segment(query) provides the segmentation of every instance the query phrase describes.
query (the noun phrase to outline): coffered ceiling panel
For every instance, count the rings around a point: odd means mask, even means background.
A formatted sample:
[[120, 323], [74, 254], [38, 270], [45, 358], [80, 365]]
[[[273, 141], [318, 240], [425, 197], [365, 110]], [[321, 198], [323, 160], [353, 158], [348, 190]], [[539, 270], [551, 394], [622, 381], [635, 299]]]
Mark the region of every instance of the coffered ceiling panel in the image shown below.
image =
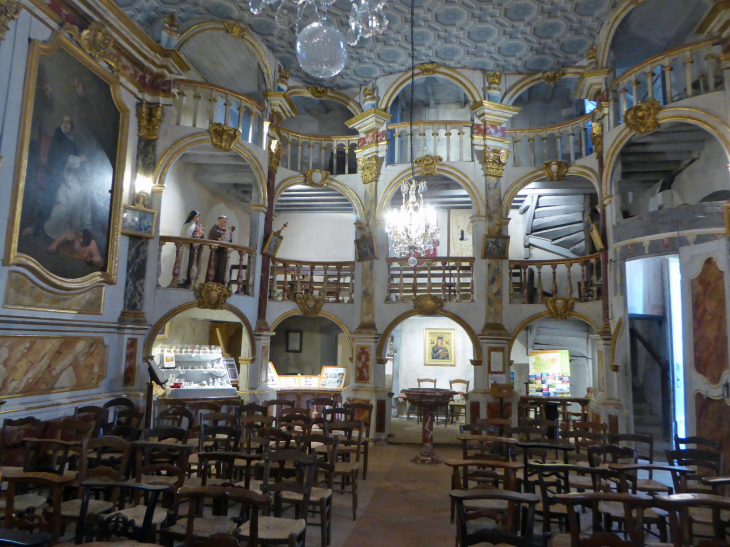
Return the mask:
[[[583, 58], [589, 46], [593, 44], [600, 26], [619, 0], [415, 0], [415, 27], [416, 63], [437, 62], [447, 66], [514, 72], [550, 71], [575, 64]], [[363, 41], [356, 47], [350, 48], [348, 64], [340, 75], [326, 82], [308, 76], [298, 68], [295, 51], [296, 36], [293, 32], [279, 30], [274, 21], [275, 11], [270, 5], [258, 17], [251, 14], [245, 0], [116, 0], [125, 12], [155, 38], [163, 17], [171, 13], [175, 14], [182, 30], [202, 21], [233, 19], [243, 22], [269, 47], [284, 66], [292, 70], [292, 74], [309, 84], [346, 88], [366, 84], [375, 78], [407, 69], [410, 63], [409, 26], [410, 0], [389, 0], [384, 9], [390, 24], [384, 35]], [[329, 8], [329, 16], [343, 33], [347, 30], [350, 1], [338, 0]], [[315, 21], [312, 13], [308, 20]]]

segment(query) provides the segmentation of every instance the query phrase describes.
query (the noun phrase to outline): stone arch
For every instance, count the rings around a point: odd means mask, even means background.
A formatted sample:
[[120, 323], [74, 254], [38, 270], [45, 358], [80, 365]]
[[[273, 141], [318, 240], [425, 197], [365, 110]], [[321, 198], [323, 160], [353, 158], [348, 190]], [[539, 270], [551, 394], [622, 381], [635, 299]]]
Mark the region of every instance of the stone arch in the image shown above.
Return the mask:
[[[472, 342], [474, 353], [474, 357], [471, 361], [473, 365], [477, 366], [482, 364], [483, 358], [481, 343], [477, 335], [468, 322], [463, 319], [459, 316], [447, 310], [441, 309], [435, 313], [452, 320], [464, 329]], [[386, 344], [390, 334], [399, 324], [411, 317], [421, 315], [418, 310], [412, 309], [396, 317], [386, 328], [380, 336], [376, 352], [376, 358], [379, 363], [384, 363], [386, 360], [385, 354], [386, 350]]]
[[[354, 355], [354, 342], [351, 334], [345, 323], [335, 316], [327, 312], [320, 311], [317, 317], [324, 317], [335, 323], [348, 337]], [[272, 324], [270, 328], [271, 332], [275, 332], [277, 326], [287, 318], [299, 315], [303, 315], [300, 309], [295, 309], [284, 313], [277, 318]]]
[[[526, 75], [518, 80], [507, 88], [501, 100], [501, 103], [507, 105], [512, 105], [522, 93], [531, 87], [544, 82], [543, 73], [534, 73]], [[568, 68], [563, 71], [561, 78], [578, 78], [582, 73], [582, 71], [574, 68]]]
[[[360, 104], [355, 100], [340, 92], [332, 90], [328, 90], [326, 96], [321, 98], [334, 101], [343, 105], [351, 111], [354, 116], [362, 114], [363, 110]], [[289, 97], [301, 96], [311, 98], [317, 98], [312, 95], [308, 88], [300, 86], [293, 86], [288, 88], [287, 93]]]
[[[484, 215], [486, 210], [486, 206], [478, 189], [472, 182], [468, 175], [456, 168], [448, 165], [439, 164], [436, 168], [436, 173], [450, 178], [461, 185], [468, 193], [472, 201], [473, 213], [478, 216]], [[401, 181], [411, 176], [412, 172], [410, 166], [392, 178], [380, 196], [378, 201], [376, 218], [380, 219], [383, 218], [393, 193], [400, 187]]]
[[602, 28], [597, 38], [597, 53], [596, 58], [597, 68], [603, 68], [607, 67], [609, 54], [613, 38], [620, 24], [630, 11], [639, 5], [644, 0], [622, 0], [620, 4], [610, 15], [606, 23]]
[[[327, 186], [336, 190], [343, 194], [349, 200], [353, 207], [356, 218], [356, 222], [362, 222], [364, 217], [364, 211], [362, 203], [359, 197], [350, 187], [333, 177], [328, 177], [327, 182]], [[275, 189], [274, 200], [274, 206], [283, 192], [288, 188], [295, 185], [305, 185], [305, 178], [301, 175], [296, 175], [287, 178], [278, 183]]]
[[[272, 67], [267, 55], [267, 48], [252, 36], [251, 32], [246, 32], [240, 39], [249, 45], [253, 51], [263, 70], [267, 88], [272, 91], [276, 91], [276, 79], [274, 73], [274, 67]], [[175, 51], [180, 51], [195, 37], [207, 32], [222, 32], [228, 34], [223, 21], [207, 21], [193, 26], [183, 33], [178, 40], [174, 47]]]
[[[197, 307], [197, 302], [188, 302], [171, 310], [161, 317], [151, 328], [146, 335], [143, 346], [143, 356], [151, 355], [155, 339], [166, 323], [174, 317], [187, 310]], [[253, 329], [246, 315], [238, 308], [227, 303], [220, 309], [233, 313], [243, 324], [248, 336], [250, 352], [249, 358], [255, 358], [255, 343]]]
[[[211, 137], [206, 131], [183, 138], [172, 145], [165, 153], [156, 165], [153, 175], [153, 192], [163, 192], [165, 188], [164, 181], [170, 168], [182, 155], [193, 147], [205, 144], [211, 144]], [[234, 146], [232, 150], [245, 159], [251, 166], [255, 174], [258, 187], [260, 203], [252, 204], [252, 206], [258, 205], [266, 207], [268, 203], [268, 198], [266, 190], [266, 171], [254, 152], [254, 150], [249, 143], [238, 141]]]
[[[529, 317], [520, 323], [512, 333], [508, 346], [508, 355], [510, 355], [512, 350], [513, 345], [521, 331], [525, 329], [529, 325], [534, 322], [544, 318], [553, 318], [552, 314], [548, 311], [544, 311]], [[568, 316], [569, 319], [578, 319], [586, 323], [598, 333], [600, 329], [599, 325], [586, 315], [573, 311], [572, 310]]]
[[[685, 107], [663, 107], [657, 117], [659, 123], [683, 122], [700, 127], [709, 133], [719, 141], [723, 148], [730, 165], [730, 126], [715, 115], [701, 109]], [[603, 174], [602, 187], [604, 197], [609, 195], [610, 183], [618, 156], [630, 138], [637, 134], [624, 123], [612, 140], [610, 145], [604, 155], [605, 168]]]
[[[464, 75], [456, 70], [442, 66], [438, 66], [433, 73], [426, 74], [422, 69], [414, 75], [413, 80], [429, 76], [438, 76], [450, 80], [463, 89], [469, 98], [472, 104], [482, 103], [483, 98], [476, 86]], [[410, 71], [403, 73], [395, 79], [383, 94], [379, 102], [379, 108], [387, 113], [391, 105], [402, 89], [406, 87], [412, 80]]]
[[[509, 187], [503, 198], [503, 205], [502, 214], [503, 218], [509, 218], [509, 214], [512, 201], [520, 190], [528, 185], [545, 177], [545, 173], [539, 169], [519, 179]], [[575, 164], [570, 166], [566, 174], [571, 175], [581, 176], [589, 180], [594, 186], [600, 198], [601, 190], [599, 176], [593, 169], [585, 166]]]

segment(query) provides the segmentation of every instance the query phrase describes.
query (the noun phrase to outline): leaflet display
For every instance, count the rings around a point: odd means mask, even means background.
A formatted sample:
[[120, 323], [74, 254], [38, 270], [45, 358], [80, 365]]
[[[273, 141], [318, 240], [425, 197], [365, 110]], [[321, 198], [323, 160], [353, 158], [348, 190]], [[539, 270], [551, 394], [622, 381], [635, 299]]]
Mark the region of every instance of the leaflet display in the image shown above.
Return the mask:
[[529, 396], [570, 397], [570, 362], [568, 350], [550, 350], [548, 351], [530, 351], [529, 356]]

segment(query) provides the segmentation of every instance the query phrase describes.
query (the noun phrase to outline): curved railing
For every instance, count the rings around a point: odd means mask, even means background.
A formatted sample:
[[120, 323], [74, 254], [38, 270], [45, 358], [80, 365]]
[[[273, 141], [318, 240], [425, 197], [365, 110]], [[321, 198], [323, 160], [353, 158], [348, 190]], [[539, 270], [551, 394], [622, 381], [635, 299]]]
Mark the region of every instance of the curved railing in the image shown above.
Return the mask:
[[538, 128], [522, 129], [507, 129], [507, 135], [513, 145], [513, 159], [515, 167], [540, 167], [545, 161], [556, 160], [561, 160], [571, 163], [588, 155], [592, 152], [588, 135], [587, 124], [591, 121], [592, 113], [577, 118], [560, 124]]
[[336, 303], [352, 303], [354, 299], [354, 283], [355, 261], [336, 261], [332, 262], [288, 260], [276, 257], [271, 259], [269, 290], [269, 300], [282, 301], [294, 301], [299, 294], [325, 295], [325, 302]]
[[408, 266], [408, 258], [387, 258], [388, 270], [388, 283], [386, 293], [386, 302], [393, 302], [408, 301], [422, 294], [441, 294], [441, 298], [445, 301], [456, 302], [474, 302], [474, 257], [419, 257], [416, 266]]
[[473, 122], [460, 120], [439, 120], [435, 121], [413, 121], [413, 135], [410, 130], [411, 123], [407, 122], [387, 124], [389, 142], [388, 153], [388, 164], [408, 163], [412, 160], [411, 155], [412, 148], [414, 159], [428, 154], [441, 156], [446, 161], [472, 161], [472, 140]]
[[282, 144], [285, 150], [285, 154], [282, 160], [282, 165], [288, 169], [302, 173], [306, 169], [328, 170], [332, 175], [357, 173], [357, 163], [355, 153], [359, 139], [359, 135], [338, 136], [321, 136], [294, 132], [280, 127], [278, 130], [282, 138]]
[[[192, 289], [200, 282], [214, 281], [216, 262], [216, 249], [225, 249], [227, 265], [224, 284], [232, 290], [236, 286], [235, 294], [253, 295], [253, 276], [255, 269], [255, 261], [256, 253], [255, 249], [230, 243], [219, 241], [171, 236], [160, 236], [160, 242], [158, 254], [158, 288], [164, 275], [170, 274], [170, 281], [165, 288], [187, 288]], [[174, 258], [171, 265], [163, 263], [163, 249], [166, 243], [172, 243], [175, 248]], [[181, 286], [188, 273], [181, 270], [183, 256], [187, 256], [187, 263], [190, 267], [189, 273], [191, 282], [185, 287]], [[231, 255], [234, 251], [239, 259], [231, 261]], [[236, 270], [235, 277], [232, 270]]]
[[265, 110], [264, 105], [245, 95], [222, 87], [203, 82], [182, 79], [173, 81], [172, 91], [174, 98], [168, 123], [174, 125], [201, 128], [207, 130], [211, 123], [221, 123], [240, 130], [242, 140], [261, 146], [261, 141], [263, 137], [262, 124], [262, 115]]
[[629, 69], [610, 84], [611, 96], [609, 123], [609, 129], [622, 122], [624, 111], [642, 102], [657, 99], [663, 106], [681, 100], [715, 91], [724, 86], [722, 72], [719, 68], [719, 58], [722, 51], [722, 42], [718, 38], [682, 46], [656, 55]]
[[545, 294], [542, 276], [542, 267], [548, 267], [552, 274], [550, 296], [571, 298], [574, 294], [572, 275], [573, 266], [578, 266], [577, 272], [580, 278], [577, 284], [577, 297], [580, 302], [587, 302], [599, 299], [602, 288], [601, 277], [601, 252], [587, 256], [571, 259], [544, 261], [510, 261], [510, 277], [509, 304], [515, 304], [514, 294], [521, 295], [521, 304], [534, 303], [542, 304]]

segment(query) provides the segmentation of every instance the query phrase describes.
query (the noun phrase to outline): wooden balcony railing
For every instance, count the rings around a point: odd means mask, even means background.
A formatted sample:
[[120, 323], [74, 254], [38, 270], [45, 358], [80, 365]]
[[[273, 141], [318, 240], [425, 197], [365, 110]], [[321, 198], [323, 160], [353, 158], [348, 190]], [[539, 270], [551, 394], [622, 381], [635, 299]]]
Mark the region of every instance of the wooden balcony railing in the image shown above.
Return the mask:
[[298, 295], [305, 293], [325, 296], [325, 302], [332, 303], [352, 303], [354, 299], [354, 279], [355, 261], [329, 262], [313, 262], [290, 260], [277, 258], [271, 260], [269, 291], [269, 300], [282, 301], [294, 301]]
[[[581, 302], [599, 300], [602, 287], [601, 278], [601, 253], [568, 260], [542, 261], [510, 261], [510, 281], [509, 304], [520, 303], [524, 304], [533, 303], [542, 304], [546, 296], [571, 298], [575, 296]], [[544, 266], [547, 270], [547, 274], [552, 276], [547, 287], [543, 281], [542, 273]], [[574, 274], [579, 276], [575, 289], [573, 279]], [[521, 302], [515, 302], [515, 295], [519, 295]], [[551, 289], [546, 295], [545, 289]]]
[[571, 163], [588, 155], [591, 148], [587, 128], [593, 114], [588, 114], [565, 123], [546, 127], [530, 129], [508, 129], [507, 134], [513, 145], [513, 159], [515, 167], [539, 167], [546, 161], [561, 160]]
[[611, 83], [611, 99], [609, 117], [609, 130], [617, 124], [623, 123], [623, 116], [626, 110], [642, 102], [657, 99], [663, 106], [684, 99], [705, 94], [724, 87], [722, 75], [719, 65], [719, 57], [722, 52], [722, 44], [719, 38], [682, 46], [659, 54], [629, 69]]
[[195, 127], [207, 130], [211, 123], [220, 123], [236, 128], [241, 131], [241, 139], [250, 143], [261, 146], [263, 135], [262, 126], [264, 106], [253, 99], [237, 92], [204, 82], [185, 80], [174, 80], [173, 87], [174, 98], [169, 119], [172, 125]]
[[[256, 254], [254, 249], [220, 241], [170, 236], [160, 236], [160, 242], [158, 260], [158, 288], [163, 274], [163, 264], [162, 255], [165, 244], [172, 243], [176, 249], [171, 269], [171, 279], [166, 288], [180, 288], [188, 272], [182, 272], [181, 265], [183, 256], [187, 252], [187, 260], [190, 265], [190, 277], [193, 281], [188, 288], [192, 290], [200, 282], [214, 281], [216, 249], [226, 249], [227, 265], [224, 284], [232, 290], [236, 286], [235, 294], [253, 295], [253, 286]], [[203, 261], [206, 249], [208, 249], [207, 261]], [[233, 270], [237, 270], [234, 278], [232, 274]], [[197, 268], [200, 262], [202, 268]]]
[[406, 258], [388, 258], [388, 283], [386, 297], [386, 302], [398, 302], [412, 299], [422, 294], [437, 294], [445, 301], [458, 302], [474, 302], [474, 257], [421, 257], [415, 266], [409, 266]]
[[279, 128], [285, 152], [282, 165], [288, 169], [302, 173], [306, 169], [328, 170], [333, 175], [351, 174], [357, 172], [357, 163], [355, 153], [359, 139], [359, 135], [339, 136], [322, 136], [302, 134]]
[[387, 124], [389, 143], [387, 159], [388, 164], [410, 163], [411, 159], [411, 144], [412, 144], [414, 159], [428, 154], [439, 155], [446, 161], [472, 161], [472, 144], [471, 140], [473, 125], [471, 121], [446, 120], [442, 121], [423, 121], [413, 122], [413, 135], [410, 131], [410, 126], [408, 122]]

